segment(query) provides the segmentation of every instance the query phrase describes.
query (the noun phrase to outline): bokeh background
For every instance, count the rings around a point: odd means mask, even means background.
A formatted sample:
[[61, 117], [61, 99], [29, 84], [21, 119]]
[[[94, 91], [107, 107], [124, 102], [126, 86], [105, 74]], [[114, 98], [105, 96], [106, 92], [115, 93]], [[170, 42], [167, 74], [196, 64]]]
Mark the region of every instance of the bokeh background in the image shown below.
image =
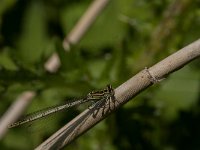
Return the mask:
[[[92, 0], [4, 0], [0, 0], [0, 117], [21, 93], [22, 91], [31, 90], [37, 91], [38, 95], [34, 99], [32, 105], [28, 108], [27, 113], [43, 108], [63, 102], [64, 100], [82, 96], [94, 89], [99, 89], [104, 88], [107, 84], [111, 84], [115, 87], [117, 87], [135, 74], [140, 70], [152, 65], [183, 47], [196, 40], [200, 37], [200, 0], [113, 0], [108, 5], [80, 42], [72, 47], [71, 51], [67, 53], [63, 51], [62, 44], [63, 39], [67, 35], [89, 6]], [[196, 150], [200, 149], [200, 63], [199, 59], [192, 62], [180, 70], [174, 73], [161, 83], [149, 88], [79, 138], [64, 149], [91, 150], [165, 150], [183, 150], [185, 149]], [[78, 114], [89, 106], [84, 105], [59, 114], [42, 121], [25, 127], [12, 128], [0, 143], [0, 149], [9, 150], [28, 150], [36, 147], [53, 133]], [[62, 65], [58, 72], [53, 74], [46, 72], [43, 66], [46, 60], [50, 57], [53, 52], [57, 52], [60, 57]]]

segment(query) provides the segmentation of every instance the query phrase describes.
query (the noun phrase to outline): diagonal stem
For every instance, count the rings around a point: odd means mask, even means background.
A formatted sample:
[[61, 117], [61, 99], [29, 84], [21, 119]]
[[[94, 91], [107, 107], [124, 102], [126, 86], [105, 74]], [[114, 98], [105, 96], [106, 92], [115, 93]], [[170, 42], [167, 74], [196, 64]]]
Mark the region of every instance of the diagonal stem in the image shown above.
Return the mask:
[[[103, 105], [100, 109], [97, 105], [92, 109], [88, 109], [83, 112], [63, 127], [55, 133], [49, 138], [36, 148], [37, 150], [60, 149], [73, 141], [82, 134], [87, 131], [99, 122], [105, 118], [115, 110], [124, 104], [144, 90], [155, 83], [157, 83], [153, 81], [161, 81], [173, 72], [181, 68], [187, 64], [191, 61], [200, 57], [200, 40], [198, 40], [180, 50], [164, 59], [148, 69], [146, 68], [115, 89], [115, 102], [109, 100], [109, 104], [104, 102]], [[96, 112], [95, 118], [93, 114]]]

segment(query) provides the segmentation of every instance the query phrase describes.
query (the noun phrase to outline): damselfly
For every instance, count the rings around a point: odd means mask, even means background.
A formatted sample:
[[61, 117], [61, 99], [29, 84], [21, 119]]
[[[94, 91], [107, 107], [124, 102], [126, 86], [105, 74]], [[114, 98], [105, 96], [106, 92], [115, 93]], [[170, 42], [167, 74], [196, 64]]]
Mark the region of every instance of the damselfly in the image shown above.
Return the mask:
[[50, 115], [68, 108], [70, 108], [74, 106], [79, 105], [83, 103], [89, 102], [91, 101], [96, 102], [102, 100], [108, 100], [113, 99], [114, 95], [114, 91], [111, 85], [108, 85], [105, 89], [97, 91], [93, 91], [89, 93], [88, 93], [86, 97], [76, 100], [72, 100], [67, 102], [63, 104], [50, 107], [34, 112], [29, 114], [25, 116], [21, 119], [16, 122], [11, 124], [9, 127], [9, 128], [16, 127], [20, 125], [22, 125], [26, 123], [30, 123], [31, 122], [45, 117]]

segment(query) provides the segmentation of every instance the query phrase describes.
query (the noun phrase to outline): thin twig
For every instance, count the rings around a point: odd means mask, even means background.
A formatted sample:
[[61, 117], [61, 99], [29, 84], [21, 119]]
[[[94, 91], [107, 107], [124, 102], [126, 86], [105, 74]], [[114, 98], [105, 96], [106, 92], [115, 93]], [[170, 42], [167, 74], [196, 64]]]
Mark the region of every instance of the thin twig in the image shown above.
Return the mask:
[[163, 17], [163, 18], [161, 21], [155, 29], [151, 36], [151, 39], [149, 45], [148, 52], [151, 51], [151, 53], [158, 51], [159, 51], [164, 47], [165, 43], [164, 41], [168, 41], [166, 39], [170, 37], [174, 32], [173, 32], [175, 28], [176, 28], [178, 24], [177, 22], [177, 18], [181, 16], [190, 5], [193, 2], [189, 0], [174, 0], [176, 1], [172, 1], [172, 2], [164, 12]]
[[100, 108], [98, 104], [92, 109], [88, 109], [83, 112], [55, 133], [49, 138], [44, 142], [36, 148], [37, 150], [60, 149], [76, 139], [79, 136], [91, 128], [96, 124], [102, 120], [109, 114], [122, 105], [150, 86], [157, 82], [159, 82], [173, 72], [181, 68], [188, 63], [196, 58], [200, 57], [200, 40], [198, 40], [171, 55], [148, 69], [146, 68], [124, 83], [115, 89], [115, 101], [111, 101], [108, 103], [104, 103]]
[[[73, 45], [77, 44], [82, 38], [88, 30], [90, 27], [95, 21], [99, 15], [107, 5], [110, 0], [96, 0], [92, 2], [92, 3], [84, 14], [71, 31], [65, 38], [63, 42], [63, 46], [66, 51], [68, 51], [70, 50], [70, 46]], [[55, 52], [47, 61], [44, 66], [47, 71], [52, 72], [56, 72], [60, 66], [60, 61], [58, 56]]]
[[22, 93], [17, 99], [9, 108], [0, 119], [0, 138], [1, 140], [3, 136], [4, 136], [8, 129], [8, 126], [12, 123], [16, 121], [22, 114], [29, 104], [34, 97], [35, 96], [35, 92], [29, 91], [25, 91], [27, 92]]
[[[145, 51], [134, 61], [139, 62], [141, 62], [142, 65], [146, 65], [152, 63], [153, 61], [154, 56], [161, 51], [166, 48], [168, 42], [167, 42], [173, 34], [174, 29], [176, 29], [178, 24], [177, 19], [177, 18], [181, 18], [180, 17], [190, 5], [192, 2], [189, 0], [174, 0], [176, 1], [172, 1], [163, 13], [163, 17], [159, 23], [155, 28], [150, 38], [149, 43], [147, 43], [147, 47]], [[140, 69], [140, 65], [136, 65], [135, 67], [137, 68], [139, 67]]]

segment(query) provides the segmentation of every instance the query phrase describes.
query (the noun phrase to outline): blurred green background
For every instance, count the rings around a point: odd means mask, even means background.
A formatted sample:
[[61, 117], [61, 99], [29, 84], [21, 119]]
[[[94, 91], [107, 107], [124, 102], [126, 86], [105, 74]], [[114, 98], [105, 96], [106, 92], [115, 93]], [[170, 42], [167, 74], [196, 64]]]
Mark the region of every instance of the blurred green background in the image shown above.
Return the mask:
[[[30, 107], [28, 108], [27, 113], [62, 102], [63, 100], [82, 96], [94, 89], [99, 89], [103, 88], [108, 84], [112, 84], [114, 88], [120, 85], [139, 71], [156, 63], [174, 52], [200, 38], [200, 0], [115, 0], [111, 1], [103, 12], [78, 45], [73, 46], [70, 52], [65, 53], [62, 48], [62, 41], [87, 9], [92, 0], [32, 0], [28, 1], [24, 0], [0, 0], [0, 7], [0, 116], [4, 113], [21, 92], [28, 90], [33, 90], [38, 92], [37, 96]], [[148, 89], [132, 100], [64, 149], [91, 150], [119, 150], [123, 149], [128, 150], [182, 150], [186, 149], [195, 150], [200, 150], [200, 62], [198, 59], [173, 74], [168, 78], [162, 82]], [[2, 141], [0, 141], [0, 148], [6, 150], [26, 150], [33, 149], [63, 125], [83, 110], [89, 106], [87, 105], [69, 110], [65, 113], [58, 114], [54, 117], [48, 118], [48, 122], [44, 121], [38, 129], [38, 125], [26, 127], [22, 127], [11, 129]], [[62, 66], [57, 73], [51, 74], [44, 70], [43, 65], [53, 52], [57, 52], [61, 58]]]

